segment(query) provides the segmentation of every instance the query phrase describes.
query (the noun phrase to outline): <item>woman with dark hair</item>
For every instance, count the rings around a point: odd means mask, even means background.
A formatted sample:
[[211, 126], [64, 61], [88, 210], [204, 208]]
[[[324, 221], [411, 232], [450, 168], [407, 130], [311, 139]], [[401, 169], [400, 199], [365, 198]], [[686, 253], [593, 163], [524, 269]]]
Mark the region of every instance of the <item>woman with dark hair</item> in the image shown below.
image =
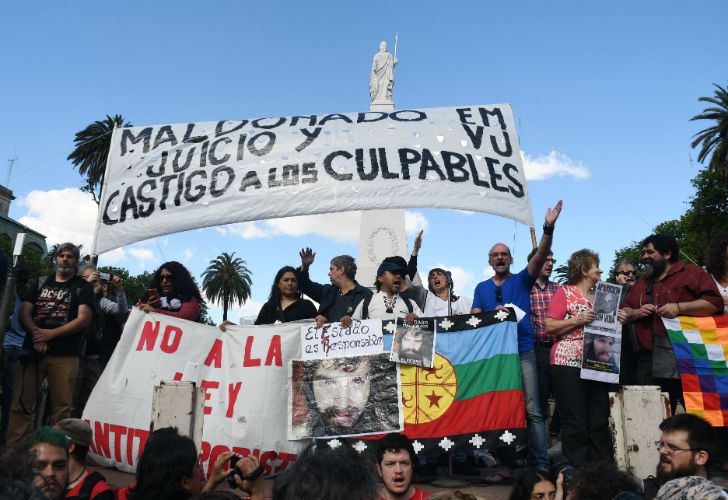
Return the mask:
[[568, 260], [567, 283], [556, 291], [550, 302], [546, 322], [546, 332], [558, 338], [551, 349], [550, 360], [553, 385], [561, 420], [561, 432], [563, 453], [572, 464], [577, 466], [586, 461], [609, 460], [612, 455], [612, 444], [608, 421], [609, 411], [609, 384], [580, 378], [582, 362], [584, 336], [583, 327], [596, 319], [593, 310], [594, 293], [592, 289], [600, 279], [599, 256], [591, 250], [583, 249], [573, 253]]
[[450, 273], [441, 268], [434, 268], [430, 270], [428, 277], [428, 286], [429, 290], [425, 302], [424, 315], [427, 317], [467, 314], [471, 313], [472, 299], [455, 295], [453, 291], [454, 285]]
[[161, 265], [154, 274], [148, 288], [147, 293], [136, 306], [147, 312], [156, 312], [195, 322], [199, 322], [201, 312], [200, 305], [203, 301], [201, 294], [190, 273], [183, 265], [175, 261], [170, 261]]
[[706, 270], [713, 278], [723, 299], [724, 305], [723, 313], [728, 315], [728, 232], [717, 233], [711, 241], [706, 251], [705, 256]]
[[250, 494], [252, 499], [264, 499], [262, 479], [259, 474], [254, 480], [248, 481], [240, 480], [255, 470], [260, 465], [257, 458], [250, 456], [238, 460], [236, 468], [226, 470], [225, 466], [232, 456], [233, 452], [223, 452], [216, 458], [208, 481], [203, 485], [196, 446], [190, 438], [180, 435], [175, 427], [165, 427], [152, 432], [146, 442], [136, 468], [136, 484], [130, 487], [124, 488], [118, 492], [118, 500], [184, 500], [198, 497], [202, 493], [213, 490], [235, 471], [235, 485]]
[[262, 307], [254, 325], [272, 324], [278, 322], [287, 322], [305, 319], [312, 319], [316, 317], [316, 309], [312, 302], [303, 298], [299, 288], [296, 270], [290, 266], [285, 266], [276, 273], [268, 300]]
[[535, 468], [526, 469], [523, 474], [519, 476], [515, 483], [512, 491], [509, 500], [555, 500], [557, 491], [554, 479], [550, 473], [544, 470], [540, 470]]

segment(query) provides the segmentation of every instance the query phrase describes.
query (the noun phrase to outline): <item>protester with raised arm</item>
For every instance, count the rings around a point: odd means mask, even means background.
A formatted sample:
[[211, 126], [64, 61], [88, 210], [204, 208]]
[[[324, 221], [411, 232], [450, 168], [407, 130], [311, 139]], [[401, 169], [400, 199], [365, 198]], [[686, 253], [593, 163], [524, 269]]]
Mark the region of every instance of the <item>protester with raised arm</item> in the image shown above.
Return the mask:
[[454, 284], [451, 273], [441, 268], [432, 268], [428, 275], [428, 284], [429, 292], [426, 299], [424, 313], [425, 317], [469, 314], [472, 306], [472, 299], [454, 294]]
[[536, 252], [525, 269], [514, 275], [510, 270], [513, 260], [510, 250], [504, 243], [497, 243], [489, 251], [489, 263], [495, 272], [494, 277], [479, 284], [475, 289], [472, 312], [474, 314], [501, 308], [509, 304], [522, 310], [525, 316], [518, 324], [518, 341], [524, 394], [526, 399], [526, 413], [529, 442], [528, 465], [543, 468], [549, 467], [545, 421], [540, 409], [536, 361], [534, 350], [534, 335], [530, 320], [531, 305], [530, 300], [531, 289], [539, 275], [550, 253], [555, 225], [563, 205], [560, 199], [553, 209], [547, 208], [542, 236]]
[[303, 293], [319, 303], [319, 307], [316, 318], [316, 323], [318, 327], [328, 322], [337, 322], [343, 317], [352, 315], [358, 304], [365, 298], [373, 294], [370, 290], [358, 284], [355, 279], [357, 267], [353, 258], [348, 255], [341, 255], [333, 258], [330, 263], [329, 270], [330, 285], [321, 284], [312, 281], [309, 276], [309, 267], [314, 263], [316, 253], [309, 247], [300, 250], [301, 266], [297, 273], [299, 287]]

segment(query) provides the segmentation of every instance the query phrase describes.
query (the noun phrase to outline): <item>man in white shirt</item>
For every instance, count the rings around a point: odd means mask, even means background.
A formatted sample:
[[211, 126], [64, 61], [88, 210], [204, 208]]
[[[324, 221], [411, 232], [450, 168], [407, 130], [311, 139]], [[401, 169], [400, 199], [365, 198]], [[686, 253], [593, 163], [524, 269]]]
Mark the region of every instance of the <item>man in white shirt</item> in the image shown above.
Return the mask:
[[377, 293], [359, 303], [351, 318], [359, 320], [373, 318], [385, 320], [390, 320], [403, 317], [406, 323], [410, 323], [415, 319], [423, 315], [422, 311], [414, 301], [399, 295], [406, 273], [405, 269], [392, 262], [383, 262], [379, 267], [377, 273]]

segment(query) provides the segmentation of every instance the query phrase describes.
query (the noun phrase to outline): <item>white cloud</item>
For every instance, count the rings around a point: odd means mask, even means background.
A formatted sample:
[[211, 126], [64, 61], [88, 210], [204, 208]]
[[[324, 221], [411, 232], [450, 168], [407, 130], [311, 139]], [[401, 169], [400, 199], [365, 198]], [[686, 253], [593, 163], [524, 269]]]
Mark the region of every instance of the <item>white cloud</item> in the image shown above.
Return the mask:
[[26, 196], [18, 200], [18, 204], [28, 208], [27, 214], [18, 219], [19, 222], [45, 235], [49, 247], [54, 244], [69, 241], [78, 244], [82, 244], [86, 250], [90, 250], [98, 208], [90, 195], [75, 188], [45, 191], [33, 190]]
[[[264, 304], [253, 300], [249, 300], [243, 305], [242, 309], [237, 303], [228, 308], [228, 320], [237, 323], [240, 318], [249, 317], [256, 318], [263, 305]], [[218, 324], [222, 322], [223, 311], [221, 306], [208, 302], [208, 312], [213, 320]]]
[[194, 255], [194, 250], [188, 248], [183, 251], [181, 261], [186, 264], [190, 261], [190, 260]]
[[266, 238], [271, 236], [271, 235], [258, 226], [256, 222], [245, 222], [241, 223], [237, 223], [214, 228], [223, 234], [230, 234], [242, 237], [242, 238], [246, 239]]
[[99, 265], [112, 265], [120, 262], [126, 259], [127, 257], [126, 253], [123, 248], [118, 248], [105, 253], [100, 256], [99, 261]]
[[273, 235], [286, 235], [296, 237], [313, 234], [328, 238], [338, 243], [353, 243], [358, 241], [361, 216], [360, 212], [344, 212], [339, 213], [299, 216], [269, 220], [264, 223]]
[[409, 211], [405, 211], [405, 230], [408, 235], [416, 235], [421, 230], [427, 230], [429, 225], [427, 218], [420, 212]]
[[129, 252], [136, 260], [141, 261], [152, 260], [157, 258], [155, 254], [152, 250], [145, 248], [130, 248]]
[[276, 236], [282, 236], [299, 237], [311, 234], [318, 235], [342, 243], [353, 243], [359, 240], [360, 212], [344, 212], [327, 214], [298, 216], [255, 222], [248, 222], [232, 224], [223, 227], [215, 228], [220, 234], [240, 236], [245, 239], [268, 238]]
[[563, 154], [553, 150], [547, 155], [541, 155], [534, 158], [522, 151], [522, 156], [525, 173], [527, 180], [544, 180], [553, 177], [565, 177], [569, 176], [579, 180], [590, 178], [590, 170], [579, 161], [575, 161]]
[[489, 265], [483, 269], [483, 279], [488, 280], [486, 279], [492, 278], [495, 274], [495, 272], [493, 268]]
[[458, 266], [452, 266], [442, 263], [437, 263], [432, 267], [438, 267], [451, 272], [453, 283], [455, 287], [455, 293], [459, 295], [464, 294], [471, 295], [474, 287], [473, 278], [473, 273]]

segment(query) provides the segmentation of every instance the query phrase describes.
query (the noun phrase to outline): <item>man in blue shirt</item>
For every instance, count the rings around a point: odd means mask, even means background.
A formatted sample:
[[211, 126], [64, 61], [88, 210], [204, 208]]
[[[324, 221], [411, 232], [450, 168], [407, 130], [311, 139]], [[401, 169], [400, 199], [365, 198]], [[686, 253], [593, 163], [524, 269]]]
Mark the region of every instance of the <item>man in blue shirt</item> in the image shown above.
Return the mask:
[[475, 290], [472, 310], [474, 314], [503, 308], [507, 305], [516, 307], [526, 313], [517, 325], [519, 351], [521, 363], [522, 381], [526, 406], [527, 429], [529, 438], [528, 455], [528, 465], [548, 469], [547, 440], [545, 421], [540, 410], [536, 361], [534, 349], [534, 334], [530, 321], [531, 304], [530, 299], [531, 289], [551, 251], [554, 227], [563, 205], [560, 199], [554, 208], [547, 209], [542, 237], [536, 252], [523, 270], [513, 275], [510, 270], [513, 260], [508, 246], [502, 243], [495, 244], [489, 251], [489, 263], [495, 272], [494, 277], [478, 284]]

